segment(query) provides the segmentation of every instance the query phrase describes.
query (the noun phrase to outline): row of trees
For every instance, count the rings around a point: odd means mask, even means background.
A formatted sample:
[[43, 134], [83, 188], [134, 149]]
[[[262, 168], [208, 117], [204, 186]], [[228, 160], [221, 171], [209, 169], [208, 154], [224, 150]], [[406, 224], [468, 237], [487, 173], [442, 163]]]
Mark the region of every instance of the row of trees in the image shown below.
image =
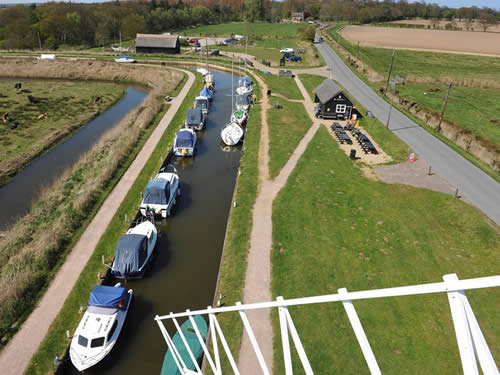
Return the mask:
[[406, 0], [286, 0], [282, 1], [264, 0], [183, 0], [151, 0], [147, 2], [139, 1], [110, 2], [98, 4], [81, 4], [58, 2], [27, 6], [19, 5], [0, 9], [0, 48], [33, 48], [42, 47], [52, 49], [62, 45], [97, 46], [117, 41], [121, 33], [123, 39], [133, 38], [139, 32], [158, 33], [182, 29], [196, 25], [246, 20], [251, 21], [264, 20], [275, 22], [289, 17], [292, 12], [303, 12], [306, 18], [337, 21], [344, 20], [364, 23], [375, 22], [384, 22], [402, 19], [419, 17], [427, 19], [469, 20], [480, 19], [482, 24], [487, 25], [497, 24], [500, 15], [497, 11], [487, 8], [468, 7], [456, 9], [420, 2], [410, 3]]

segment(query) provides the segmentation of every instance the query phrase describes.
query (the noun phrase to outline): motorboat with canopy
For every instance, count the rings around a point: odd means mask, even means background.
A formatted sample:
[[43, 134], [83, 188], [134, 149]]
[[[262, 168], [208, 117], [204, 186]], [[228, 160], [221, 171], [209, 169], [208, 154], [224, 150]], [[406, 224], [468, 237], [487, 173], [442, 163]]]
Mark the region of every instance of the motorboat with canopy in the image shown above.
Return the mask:
[[115, 59], [115, 62], [122, 63], [134, 63], [137, 61], [130, 56], [123, 56], [125, 55], [121, 56], [119, 57], [121, 58]]
[[131, 289], [127, 291], [119, 282], [114, 287], [110, 286], [98, 285], [91, 291], [88, 307], [77, 328], [72, 338], [70, 349], [70, 358], [72, 363], [79, 371], [83, 371], [95, 365], [108, 355], [116, 343], [126, 318], [130, 305], [133, 293]]
[[206, 115], [208, 114], [209, 102], [208, 98], [205, 96], [199, 96], [195, 98], [194, 108], [198, 108], [202, 110], [203, 114]]
[[[176, 363], [184, 363], [187, 369], [191, 371], [197, 371], [196, 366], [189, 353], [187, 346], [188, 346], [197, 362], [198, 368], [201, 368], [201, 361], [204, 352], [192, 323], [188, 318], [180, 327], [183, 335], [187, 344], [185, 344], [178, 331], [173, 337], [173, 343], [177, 351], [173, 351], [168, 349], [165, 355], [160, 375], [182, 375]], [[200, 315], [195, 315], [193, 320], [203, 341], [206, 340], [208, 332], [208, 327], [204, 318]]]
[[155, 178], [149, 181], [146, 188], [143, 199], [140, 206], [140, 211], [142, 216], [161, 215], [162, 218], [165, 218], [171, 214], [171, 210], [176, 203], [176, 199], [180, 196], [180, 183], [178, 174], [176, 170], [172, 165], [168, 165], [166, 168], [162, 168]]
[[248, 114], [246, 111], [240, 110], [236, 110], [232, 113], [231, 118], [231, 122], [235, 122], [239, 125], [242, 126], [246, 125], [247, 120], [248, 118]]
[[184, 128], [179, 130], [175, 137], [173, 151], [175, 156], [190, 157], [194, 156], [196, 145], [197, 138], [196, 134], [193, 129], [188, 128]]
[[204, 87], [200, 92], [199, 96], [202, 97], [207, 97], [210, 102], [213, 98], [213, 94], [211, 90], [207, 87]]
[[111, 273], [114, 277], [127, 279], [142, 278], [149, 262], [151, 260], [157, 239], [157, 230], [154, 224], [149, 221], [144, 221], [128, 230], [126, 234], [122, 235], [115, 249], [115, 257], [111, 269]]
[[188, 128], [200, 131], [201, 130], [203, 130], [205, 123], [205, 118], [201, 109], [197, 108], [192, 108], [187, 111], [187, 114], [185, 122], [185, 127]]

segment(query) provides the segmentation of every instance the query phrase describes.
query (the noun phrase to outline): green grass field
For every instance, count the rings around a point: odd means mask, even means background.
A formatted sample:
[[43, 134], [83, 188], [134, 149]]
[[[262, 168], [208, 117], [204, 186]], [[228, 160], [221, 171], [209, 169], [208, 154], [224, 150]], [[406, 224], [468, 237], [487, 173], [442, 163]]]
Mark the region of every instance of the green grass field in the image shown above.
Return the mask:
[[[467, 130], [477, 137], [488, 140], [500, 149], [500, 111], [499, 107], [500, 99], [500, 90], [496, 89], [475, 88], [467, 87], [452, 87], [444, 118], [455, 123], [462, 128]], [[434, 112], [439, 115], [442, 109], [443, 104], [447, 89], [447, 85], [431, 84], [414, 84], [398, 85], [399, 95], [411, 101], [415, 101], [421, 104], [422, 107]]]
[[[304, 99], [294, 79], [284, 77], [280, 77], [274, 74], [264, 74], [257, 70], [253, 71], [262, 78], [265, 82], [268, 87], [272, 92], [272, 94], [278, 94], [283, 96], [288, 99], [293, 100], [302, 100]], [[274, 104], [274, 102], [271, 103]]]
[[[471, 55], [421, 51], [415, 51], [398, 49], [395, 56], [392, 74], [393, 77], [398, 76], [405, 78], [412, 76], [413, 78], [428, 77], [443, 80], [451, 79], [460, 81], [477, 80], [500, 82], [500, 59], [496, 57], [477, 56]], [[375, 70], [385, 76], [387, 76], [392, 56], [392, 49], [382, 48], [365, 47], [360, 46], [360, 58]], [[358, 50], [357, 46], [341, 37], [339, 38], [336, 30], [343, 25], [341, 24], [334, 28], [330, 28], [328, 32], [335, 41], [340, 41], [340, 44], [353, 55], [357, 56]]]
[[[0, 184], [5, 183], [9, 176], [17, 172], [42, 152], [73, 132], [104, 111], [124, 95], [124, 86], [105, 82], [81, 82], [46, 80], [24, 80], [0, 80], [0, 115], [7, 112], [11, 120], [6, 123], [0, 120]], [[22, 92], [14, 89], [14, 83], [22, 83]], [[28, 95], [34, 96], [38, 103], [30, 104]], [[47, 113], [47, 119], [38, 119], [39, 115]], [[97, 95], [102, 97], [101, 101], [93, 103]], [[9, 127], [17, 121], [18, 126], [13, 130]]]
[[[279, 98], [277, 99], [282, 106], [280, 109], [272, 108], [267, 113], [269, 133], [269, 172], [271, 178], [275, 178], [279, 173], [281, 169], [287, 162], [300, 141], [311, 126], [312, 122], [305, 109], [302, 103], [291, 102]], [[274, 104], [274, 98], [270, 100]]]
[[314, 101], [315, 96], [313, 93], [314, 88], [318, 86], [326, 79], [325, 77], [311, 74], [300, 74], [299, 77], [304, 86], [309, 94], [312, 100]]
[[[52, 370], [54, 353], [63, 354], [68, 344], [65, 333], [68, 329], [72, 332], [77, 326], [82, 315], [78, 314], [79, 307], [87, 304], [89, 292], [96, 283], [96, 272], [106, 273], [108, 269], [101, 263], [101, 258], [104, 254], [106, 259], [112, 259], [114, 252], [114, 245], [126, 230], [128, 226], [123, 219], [126, 214], [130, 219], [135, 216], [140, 200], [140, 194], [144, 189], [151, 176], [160, 168], [168, 146], [173, 140], [178, 128], [177, 124], [181, 124], [188, 109], [203, 86], [203, 82], [200, 75], [197, 75], [197, 80], [189, 92], [178, 111], [172, 120], [171, 124], [164, 133], [157, 147], [129, 191], [110, 224], [101, 238], [95, 250], [58, 315], [52, 324], [38, 351], [34, 356], [27, 371], [28, 374], [46, 374]], [[155, 121], [159, 121], [162, 117], [158, 117]]]
[[297, 36], [295, 35], [306, 27], [304, 24], [280, 23], [256, 22], [254, 23], [235, 22], [231, 23], [200, 26], [200, 27], [178, 31], [180, 35], [184, 35], [192, 37], [206, 36], [229, 37], [233, 34], [248, 35], [271, 38], [277, 38], [284, 39]]
[[[345, 287], [353, 291], [441, 281], [444, 274], [457, 273], [460, 278], [488, 276], [498, 273], [500, 244], [499, 227], [488, 222], [478, 210], [451, 196], [403, 185], [391, 185], [366, 179], [339, 148], [325, 129], [321, 127], [274, 203], [273, 216], [272, 295], [289, 298], [336, 293], [338, 288]], [[381, 369], [386, 374], [458, 374], [461, 367], [447, 295], [430, 295], [355, 302], [355, 306]], [[342, 304], [329, 304], [289, 308], [315, 373], [369, 374], [368, 370]], [[500, 354], [500, 324], [498, 317], [500, 290], [496, 289], [468, 292], [468, 297], [495, 358]], [[275, 372], [284, 374], [280, 340], [275, 339]], [[300, 367], [296, 353], [292, 351], [295, 370]], [[280, 329], [275, 314], [273, 320], [275, 333]]]

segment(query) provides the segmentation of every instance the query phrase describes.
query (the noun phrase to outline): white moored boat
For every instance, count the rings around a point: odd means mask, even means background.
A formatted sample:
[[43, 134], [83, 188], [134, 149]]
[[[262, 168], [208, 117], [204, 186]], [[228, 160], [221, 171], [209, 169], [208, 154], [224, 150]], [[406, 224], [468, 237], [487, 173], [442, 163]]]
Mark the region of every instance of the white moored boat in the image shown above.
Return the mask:
[[116, 59], [115, 58], [115, 62], [122, 63], [134, 63], [137, 61], [130, 56], [121, 56], [120, 58]]
[[176, 203], [176, 199], [180, 196], [180, 183], [178, 174], [176, 170], [173, 166], [170, 165], [165, 168], [162, 168], [155, 178], [149, 181], [140, 206], [140, 211], [143, 216], [159, 215], [163, 218], [165, 218], [171, 214], [171, 210]]
[[233, 146], [237, 144], [241, 139], [243, 137], [244, 133], [243, 129], [237, 124], [235, 123], [231, 123], [224, 127], [221, 133], [221, 137], [223, 142], [227, 145], [229, 146]]
[[239, 79], [238, 84], [236, 91], [238, 95], [251, 94], [253, 90], [253, 85], [249, 77], [244, 76]]
[[191, 157], [195, 155], [197, 137], [195, 131], [190, 128], [182, 128], [176, 135], [174, 142], [173, 153], [174, 151], [175, 156], [182, 157]]
[[240, 110], [234, 110], [231, 116], [231, 122], [235, 122], [239, 125], [242, 126], [246, 125], [247, 120], [248, 118], [248, 114], [246, 111]]
[[133, 293], [131, 289], [128, 291], [119, 284], [114, 287], [99, 285], [94, 288], [91, 293], [88, 307], [72, 339], [70, 349], [70, 357], [73, 364], [79, 371], [83, 371], [97, 364], [109, 354], [116, 342], [123, 326], [129, 308]]
[[115, 257], [111, 269], [111, 273], [114, 277], [127, 279], [142, 278], [149, 262], [151, 260], [157, 239], [157, 230], [154, 224], [147, 220], [140, 223], [134, 227], [128, 230], [126, 234], [122, 235], [115, 249]]

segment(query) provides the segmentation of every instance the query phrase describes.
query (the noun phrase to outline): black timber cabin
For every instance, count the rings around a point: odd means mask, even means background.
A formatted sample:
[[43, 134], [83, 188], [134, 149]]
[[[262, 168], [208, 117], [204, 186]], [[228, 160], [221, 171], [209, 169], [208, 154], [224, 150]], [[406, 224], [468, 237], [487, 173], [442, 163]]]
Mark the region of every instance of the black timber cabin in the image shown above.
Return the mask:
[[137, 34], [136, 39], [136, 53], [159, 53], [176, 54], [180, 53], [180, 43], [178, 35], [156, 34]]
[[354, 113], [358, 119], [360, 115], [356, 108], [340, 87], [333, 81], [329, 79], [326, 79], [318, 86], [314, 90], [315, 97], [314, 102], [317, 103], [316, 117], [328, 119], [343, 120], [350, 120]]

